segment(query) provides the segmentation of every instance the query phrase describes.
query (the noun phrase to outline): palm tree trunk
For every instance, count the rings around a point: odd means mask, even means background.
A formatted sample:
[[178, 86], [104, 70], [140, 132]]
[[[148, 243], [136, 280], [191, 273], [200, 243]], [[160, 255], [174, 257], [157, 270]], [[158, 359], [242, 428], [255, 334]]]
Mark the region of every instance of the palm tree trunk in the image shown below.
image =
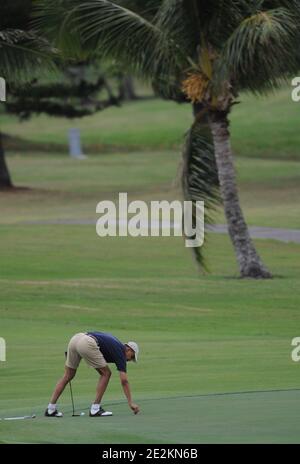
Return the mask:
[[3, 190], [13, 188], [13, 186], [8, 169], [5, 159], [5, 154], [3, 144], [3, 140], [1, 132], [0, 133], [0, 190]]
[[212, 132], [215, 150], [215, 153], [221, 192], [228, 226], [229, 234], [234, 247], [240, 270], [241, 277], [262, 278], [271, 278], [271, 275], [262, 262], [250, 237], [249, 231], [240, 205], [232, 152], [230, 138], [228, 115], [226, 112], [215, 112], [210, 115], [210, 127]]

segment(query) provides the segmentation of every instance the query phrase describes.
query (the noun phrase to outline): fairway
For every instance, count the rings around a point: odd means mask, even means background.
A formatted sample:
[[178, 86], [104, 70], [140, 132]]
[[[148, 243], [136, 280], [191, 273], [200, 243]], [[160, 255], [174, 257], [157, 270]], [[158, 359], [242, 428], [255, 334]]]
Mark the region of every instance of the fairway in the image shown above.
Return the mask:
[[[31, 421], [0, 421], [1, 440], [9, 442], [76, 442], [109, 443], [158, 442], [253, 441], [257, 442], [298, 441], [299, 431], [297, 419], [297, 391], [247, 395], [210, 396], [211, 393], [266, 390], [297, 389], [299, 385], [299, 366], [291, 360], [291, 339], [298, 335], [299, 245], [257, 240], [258, 247], [278, 278], [272, 281], [241, 281], [234, 276], [235, 263], [228, 237], [212, 235], [209, 241], [210, 262], [214, 263], [211, 275], [199, 277], [191, 263], [191, 258], [179, 238], [103, 239], [96, 237], [93, 226], [22, 225], [18, 226], [1, 226], [1, 255], [3, 265], [0, 276], [1, 306], [1, 334], [7, 341], [7, 362], [1, 364], [1, 417], [36, 413], [39, 417]], [[139, 364], [129, 366], [128, 373], [135, 399], [142, 409], [140, 416], [133, 416], [125, 401], [115, 369], [102, 406], [115, 413], [113, 418], [90, 419], [86, 417], [70, 418], [71, 405], [68, 388], [64, 393], [59, 407], [67, 413], [64, 419], [46, 419], [41, 416], [55, 382], [62, 373], [66, 343], [75, 332], [93, 329], [113, 332], [121, 340], [136, 339], [142, 348]], [[93, 398], [97, 377], [95, 372], [82, 363], [77, 376], [72, 383], [77, 411], [86, 410]]]
[[147, 444], [156, 443], [266, 443], [293, 443], [298, 442], [300, 429], [298, 417], [298, 406], [300, 399], [300, 391], [290, 391], [239, 393], [220, 395], [215, 395], [139, 400], [144, 412], [138, 416], [129, 416], [126, 406], [116, 402], [106, 403], [114, 412], [114, 417], [92, 419], [86, 416], [80, 417], [70, 417], [71, 412], [61, 419], [49, 419], [39, 416], [35, 419], [23, 421], [7, 421], [0, 423], [1, 437], [2, 443], [16, 443], [11, 437], [17, 435], [28, 443], [97, 443], [101, 444], [112, 443], [143, 443]]
[[[1, 116], [1, 125], [4, 132], [14, 137], [18, 136], [20, 140], [17, 144], [21, 150], [25, 149], [29, 150], [35, 146], [54, 151], [58, 149], [66, 153], [67, 147], [68, 130], [72, 127], [77, 127], [81, 129], [84, 148], [88, 153], [117, 151], [150, 150], [166, 150], [175, 149], [180, 150], [183, 136], [192, 122], [192, 109], [190, 105], [156, 99], [146, 101], [139, 101], [132, 103], [125, 103], [119, 108], [110, 108], [95, 115], [78, 120], [57, 119], [43, 115], [34, 117], [20, 124], [15, 117], [7, 115]], [[234, 107], [230, 116], [233, 147], [235, 153], [239, 156], [270, 159], [300, 160], [299, 148], [300, 138], [298, 126], [299, 120], [299, 105], [291, 100], [291, 88], [287, 86], [269, 97], [256, 97], [242, 94], [240, 98], [241, 104]]]
[[[299, 365], [291, 360], [292, 339], [299, 336], [300, 244], [270, 240], [255, 240], [257, 249], [275, 276], [273, 280], [256, 281], [239, 279], [234, 253], [227, 235], [209, 234], [205, 253], [210, 272], [202, 276], [180, 237], [98, 238], [95, 228], [97, 202], [106, 199], [115, 199], [119, 192], [127, 192], [130, 200], [174, 199], [181, 198], [176, 175], [180, 158], [179, 151], [159, 149], [142, 151], [93, 154], [83, 161], [73, 161], [62, 153], [9, 153], [8, 162], [15, 184], [29, 189], [0, 193], [0, 244], [0, 334], [7, 342], [7, 361], [0, 364], [0, 417], [37, 414], [36, 420], [0, 421], [0, 443], [299, 443], [300, 429], [298, 414], [300, 396]], [[137, 340], [141, 349], [139, 363], [127, 367], [134, 400], [141, 406], [141, 413], [135, 417], [128, 407], [115, 368], [102, 406], [115, 414], [110, 418], [88, 418], [87, 412], [94, 395], [98, 374], [82, 363], [76, 377], [72, 382], [76, 409], [86, 413], [84, 417], [71, 418], [71, 401], [67, 387], [58, 406], [66, 415], [61, 419], [46, 419], [43, 414], [53, 388], [63, 370], [66, 345], [74, 333], [91, 330], [111, 332], [122, 341]], [[300, 161], [266, 156], [262, 159], [241, 157], [236, 161], [243, 208], [250, 225], [299, 229]], [[216, 223], [224, 223], [223, 213], [219, 209], [215, 215]]]

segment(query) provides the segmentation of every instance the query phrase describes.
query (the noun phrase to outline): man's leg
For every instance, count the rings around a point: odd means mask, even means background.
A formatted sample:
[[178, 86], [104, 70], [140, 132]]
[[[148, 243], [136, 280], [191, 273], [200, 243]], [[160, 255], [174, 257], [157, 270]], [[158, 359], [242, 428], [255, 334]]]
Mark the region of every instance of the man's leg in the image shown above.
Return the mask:
[[101, 407], [101, 401], [104, 394], [108, 385], [111, 376], [111, 372], [108, 366], [106, 366], [102, 368], [96, 368], [97, 371], [100, 375], [96, 390], [96, 397], [94, 402], [91, 407], [90, 414], [90, 416], [110, 416], [113, 414], [110, 412], [104, 411]]
[[58, 382], [55, 388], [48, 406], [45, 413], [46, 416], [57, 417], [61, 417], [63, 413], [58, 413], [56, 406], [56, 403], [66, 386], [74, 377], [81, 360], [81, 356], [78, 352], [77, 346], [80, 341], [85, 335], [84, 333], [78, 333], [73, 336], [69, 342], [68, 347], [66, 354], [67, 357], [65, 367], [65, 372], [62, 378]]
[[93, 337], [86, 335], [82, 337], [77, 346], [78, 353], [85, 361], [89, 366], [95, 368], [100, 375], [96, 390], [96, 395], [95, 400], [91, 407], [90, 412], [90, 416], [110, 416], [113, 414], [110, 412], [105, 412], [101, 407], [101, 401], [103, 396], [105, 392], [111, 376], [111, 371], [106, 362], [105, 358], [101, 352], [99, 347]]
[[65, 371], [64, 375], [58, 382], [56, 386], [50, 401], [51, 404], [56, 404], [57, 401], [61, 395], [65, 388], [68, 383], [75, 377], [76, 373], [76, 369], [73, 369], [69, 367], [65, 366]]
[[106, 367], [102, 368], [96, 368], [97, 371], [100, 375], [96, 390], [96, 397], [94, 403], [95, 404], [100, 404], [109, 382], [111, 375], [111, 371], [107, 365]]
[[64, 390], [66, 385], [73, 379], [76, 373], [76, 369], [68, 368], [70, 367], [65, 366], [65, 371], [64, 375], [58, 382], [53, 393], [49, 404], [45, 412], [45, 416], [50, 417], [62, 417], [63, 415], [62, 413], [57, 411], [56, 403], [60, 396]]

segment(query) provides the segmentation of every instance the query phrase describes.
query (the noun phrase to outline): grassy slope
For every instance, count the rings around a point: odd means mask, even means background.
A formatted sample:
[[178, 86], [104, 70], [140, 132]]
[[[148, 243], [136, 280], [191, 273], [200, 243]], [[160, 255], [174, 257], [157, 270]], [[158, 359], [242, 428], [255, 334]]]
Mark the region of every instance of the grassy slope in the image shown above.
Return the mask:
[[[104, 148], [114, 147], [118, 149], [126, 149], [134, 147], [139, 147], [155, 149], [169, 149], [181, 144], [182, 137], [192, 121], [190, 105], [179, 105], [171, 102], [156, 100], [148, 100], [124, 105], [123, 108], [111, 108], [94, 116], [71, 122], [43, 116], [33, 118], [29, 121], [19, 124], [16, 119], [1, 114], [1, 125], [4, 132], [37, 142], [66, 144], [67, 129], [75, 125], [82, 129], [83, 143], [92, 150], [97, 151]], [[241, 99], [242, 104], [234, 107], [231, 118], [234, 150], [240, 155], [250, 157], [294, 159], [300, 159], [299, 145], [300, 141], [299, 122], [300, 106], [291, 100], [291, 88], [285, 88], [267, 98], [256, 98], [252, 96], [243, 95]]]

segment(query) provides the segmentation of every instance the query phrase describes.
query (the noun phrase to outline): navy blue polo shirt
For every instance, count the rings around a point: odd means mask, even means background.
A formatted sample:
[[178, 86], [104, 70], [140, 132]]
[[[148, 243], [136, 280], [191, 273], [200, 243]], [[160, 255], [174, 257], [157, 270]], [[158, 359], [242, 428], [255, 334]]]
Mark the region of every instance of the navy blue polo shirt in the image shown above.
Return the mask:
[[124, 344], [115, 337], [109, 333], [95, 332], [88, 332], [87, 334], [92, 336], [96, 338], [100, 350], [103, 355], [106, 362], [109, 363], [115, 363], [118, 370], [123, 372], [127, 372], [127, 362], [125, 354], [125, 348]]

